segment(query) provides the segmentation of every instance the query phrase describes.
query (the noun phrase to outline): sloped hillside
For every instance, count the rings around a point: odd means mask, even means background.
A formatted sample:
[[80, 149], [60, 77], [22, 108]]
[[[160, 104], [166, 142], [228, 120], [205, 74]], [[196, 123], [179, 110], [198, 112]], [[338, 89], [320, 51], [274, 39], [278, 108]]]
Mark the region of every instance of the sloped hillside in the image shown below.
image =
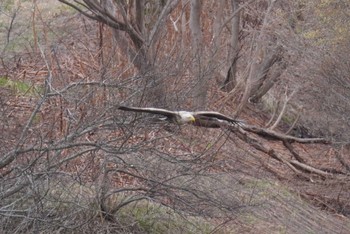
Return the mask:
[[[222, 1], [206, 1], [200, 8], [202, 36], [200, 50], [194, 42], [193, 25], [189, 26], [197, 1], [151, 1], [140, 6], [138, 1], [122, 1], [116, 5], [111, 1], [105, 1], [104, 9], [112, 9], [109, 16], [95, 16], [100, 11], [89, 11], [91, 1], [81, 2], [80, 7], [86, 7], [82, 14], [72, 8], [73, 2], [52, 0], [45, 2], [25, 1], [0, 3], [0, 35], [1, 39], [0, 96], [1, 155], [0, 160], [0, 223], [4, 233], [271, 233], [350, 233], [350, 153], [346, 124], [340, 126], [325, 120], [317, 124], [316, 120], [322, 117], [322, 104], [326, 98], [317, 96], [327, 89], [317, 63], [308, 63], [308, 74], [305, 67], [313, 48], [326, 47], [310, 28], [317, 26], [307, 13], [323, 17], [320, 12], [311, 10], [313, 6], [298, 1], [294, 3], [261, 1], [232, 1], [232, 5]], [[124, 112], [118, 109], [119, 105], [150, 107], [154, 105], [173, 110], [212, 110], [240, 120], [240, 125], [214, 119], [219, 128], [210, 128], [176, 124], [149, 113]], [[261, 99], [255, 100], [262, 90], [257, 88], [254, 96], [249, 96], [254, 69], [257, 75], [266, 74], [264, 88], [272, 76], [275, 84]], [[326, 115], [328, 119], [335, 115], [338, 123], [344, 123], [347, 108], [345, 104], [340, 107], [325, 103]], [[240, 10], [239, 52], [231, 49], [235, 9]], [[332, 82], [333, 91], [326, 94], [333, 100], [347, 97], [347, 92]], [[133, 19], [136, 7], [142, 7], [145, 21]], [[237, 69], [236, 82], [226, 82], [229, 70]], [[324, 68], [323, 73], [333, 64], [327, 59]], [[345, 74], [336, 79], [344, 85]], [[259, 64], [271, 64], [266, 71]], [[288, 24], [283, 20], [290, 11]], [[333, 51], [334, 47], [327, 47], [331, 56]], [[333, 97], [336, 87], [340, 94]], [[222, 19], [218, 20], [218, 12], [222, 12]], [[144, 31], [134, 25], [144, 25]], [[113, 17], [123, 20], [113, 22]], [[313, 80], [310, 74], [320, 80]]]

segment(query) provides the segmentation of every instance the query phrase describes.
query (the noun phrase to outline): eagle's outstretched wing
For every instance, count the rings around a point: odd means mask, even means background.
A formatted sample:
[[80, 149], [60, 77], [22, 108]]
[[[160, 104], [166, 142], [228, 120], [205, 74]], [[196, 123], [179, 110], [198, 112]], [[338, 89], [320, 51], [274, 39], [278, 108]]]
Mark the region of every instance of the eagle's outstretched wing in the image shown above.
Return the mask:
[[133, 107], [119, 106], [118, 109], [125, 111], [142, 112], [154, 114], [162, 115], [172, 119], [179, 115], [175, 112], [164, 109], [156, 108], [145, 108]]
[[204, 111], [197, 111], [199, 112], [194, 112], [192, 113], [193, 115], [196, 119], [200, 119], [202, 117], [211, 118], [215, 118], [219, 120], [224, 120], [233, 123], [239, 123], [240, 121], [227, 116], [222, 114], [218, 112]]

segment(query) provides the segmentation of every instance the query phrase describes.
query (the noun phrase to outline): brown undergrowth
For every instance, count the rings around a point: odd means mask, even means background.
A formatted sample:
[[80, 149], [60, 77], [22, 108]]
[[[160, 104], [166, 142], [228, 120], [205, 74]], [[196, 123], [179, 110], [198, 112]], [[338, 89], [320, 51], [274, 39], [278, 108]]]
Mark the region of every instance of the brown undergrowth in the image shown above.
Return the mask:
[[[259, 133], [259, 127], [263, 130], [268, 118], [256, 106], [250, 105], [240, 117], [254, 130], [243, 127], [238, 130], [197, 128], [192, 126], [175, 126], [158, 122], [146, 115], [127, 115], [115, 109], [121, 102], [132, 100], [133, 95], [143, 95], [137, 88], [143, 82], [134, 69], [118, 54], [110, 32], [105, 27], [103, 35], [96, 30], [96, 23], [77, 17], [64, 20], [62, 24], [69, 24], [68, 36], [61, 37], [26, 53], [17, 53], [14, 60], [4, 61], [0, 74], [9, 82], [0, 87], [1, 123], [1, 154], [10, 161], [1, 167], [0, 172], [5, 185], [1, 195], [9, 194], [0, 205], [5, 208], [13, 206], [13, 210], [2, 217], [2, 224], [7, 230], [28, 231], [32, 230], [51, 231], [69, 230], [89, 232], [98, 230], [141, 233], [146, 232], [170, 232], [206, 233], [257, 232], [261, 233], [300, 232], [348, 233], [350, 212], [349, 150], [345, 147], [339, 148], [329, 142], [310, 143], [294, 142], [290, 139], [276, 139], [269, 132]], [[191, 77], [183, 73], [169, 88], [169, 96], [173, 106], [184, 108], [191, 105], [178, 95], [179, 90], [188, 91]], [[208, 109], [221, 111], [229, 116], [235, 105], [211, 101]], [[210, 100], [223, 100], [228, 95], [213, 85], [209, 93]], [[11, 194], [12, 188], [17, 188], [22, 192]], [[186, 223], [185, 228], [169, 220], [175, 220], [181, 224]], [[275, 130], [278, 136], [284, 136], [280, 130]], [[161, 221], [165, 223], [161, 226], [155, 224]], [[27, 89], [17, 88], [26, 84]], [[99, 44], [103, 36], [103, 47]], [[22, 182], [25, 186], [17, 187]]]

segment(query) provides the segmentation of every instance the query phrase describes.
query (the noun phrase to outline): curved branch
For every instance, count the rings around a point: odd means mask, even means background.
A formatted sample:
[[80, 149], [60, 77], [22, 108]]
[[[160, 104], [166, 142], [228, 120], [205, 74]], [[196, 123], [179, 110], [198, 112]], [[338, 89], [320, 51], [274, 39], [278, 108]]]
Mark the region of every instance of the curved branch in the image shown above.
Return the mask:
[[240, 126], [245, 130], [256, 134], [268, 139], [275, 140], [285, 141], [303, 143], [303, 144], [316, 143], [329, 144], [332, 142], [331, 141], [324, 138], [300, 138], [287, 135], [273, 131], [268, 129], [262, 128], [255, 126], [245, 125]]
[[76, 2], [91, 12], [91, 14], [88, 13], [81, 8], [76, 5], [71, 3], [66, 0], [58, 0], [61, 2], [73, 8], [79, 12], [80, 13], [89, 18], [105, 24], [115, 29], [119, 30], [124, 31], [128, 34], [135, 44], [136, 45], [140, 45], [144, 43], [144, 41], [143, 37], [139, 34], [126, 22], [124, 23], [119, 20], [104, 9], [98, 4], [97, 5], [95, 1], [87, 0], [82, 0], [86, 3], [85, 4], [75, 1]]

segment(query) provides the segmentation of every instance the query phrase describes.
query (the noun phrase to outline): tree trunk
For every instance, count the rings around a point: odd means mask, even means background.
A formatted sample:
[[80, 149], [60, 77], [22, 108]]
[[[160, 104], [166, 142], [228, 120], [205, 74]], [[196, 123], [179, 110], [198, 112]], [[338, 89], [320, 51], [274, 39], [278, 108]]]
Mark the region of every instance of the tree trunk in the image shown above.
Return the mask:
[[213, 26], [213, 36], [212, 40], [213, 50], [212, 50], [214, 55], [218, 50], [220, 43], [220, 38], [221, 28], [223, 20], [223, 16], [222, 12], [224, 11], [225, 2], [227, 1], [223, 0], [219, 0], [215, 2], [218, 4], [218, 5], [215, 15]]
[[[183, 12], [181, 18], [181, 35], [182, 33], [181, 38], [181, 52], [185, 50], [187, 39], [186, 41], [187, 35], [187, 21], [186, 12]], [[182, 0], [182, 8], [185, 8], [186, 6], [186, 1], [184, 0]]]
[[[230, 57], [231, 57], [232, 62], [230, 67], [227, 73], [226, 78], [224, 82], [223, 89], [224, 90], [228, 92], [232, 90], [236, 86], [237, 82], [237, 76], [236, 78], [237, 70], [237, 64], [239, 49], [239, 37], [240, 17], [240, 13], [237, 13], [232, 19], [232, 32], [231, 43], [232, 49]], [[233, 12], [234, 12], [238, 10], [239, 6], [238, 0], [233, 0], [231, 1]]]
[[193, 63], [194, 61], [193, 72], [195, 81], [194, 94], [195, 108], [205, 108], [206, 104], [207, 93], [208, 87], [208, 82], [205, 77], [202, 71], [204, 64], [202, 58], [202, 47], [203, 41], [201, 27], [201, 22], [200, 18], [201, 10], [201, 0], [191, 0], [190, 22], [191, 36], [192, 41]]
[[199, 0], [191, 0], [191, 6], [190, 21], [190, 25], [192, 40], [192, 44], [193, 48], [192, 49], [196, 55], [198, 54], [200, 49], [201, 49], [202, 41], [201, 23], [200, 19], [201, 9], [201, 1]]
[[[283, 61], [282, 56], [282, 52], [280, 48], [278, 48], [277, 51], [274, 50], [268, 59], [265, 59], [266, 61], [260, 69], [259, 73], [261, 77], [254, 87], [252, 89], [250, 99], [251, 102], [258, 102], [273, 86], [278, 80], [281, 75], [286, 68], [287, 66], [285, 62]], [[273, 71], [269, 72], [271, 68], [274, 64], [275, 65]]]
[[145, 0], [136, 0], [135, 9], [135, 15], [137, 28], [140, 33], [140, 34], [144, 35], [145, 31], [145, 24], [144, 19], [145, 15], [144, 13], [145, 9], [144, 8]]

